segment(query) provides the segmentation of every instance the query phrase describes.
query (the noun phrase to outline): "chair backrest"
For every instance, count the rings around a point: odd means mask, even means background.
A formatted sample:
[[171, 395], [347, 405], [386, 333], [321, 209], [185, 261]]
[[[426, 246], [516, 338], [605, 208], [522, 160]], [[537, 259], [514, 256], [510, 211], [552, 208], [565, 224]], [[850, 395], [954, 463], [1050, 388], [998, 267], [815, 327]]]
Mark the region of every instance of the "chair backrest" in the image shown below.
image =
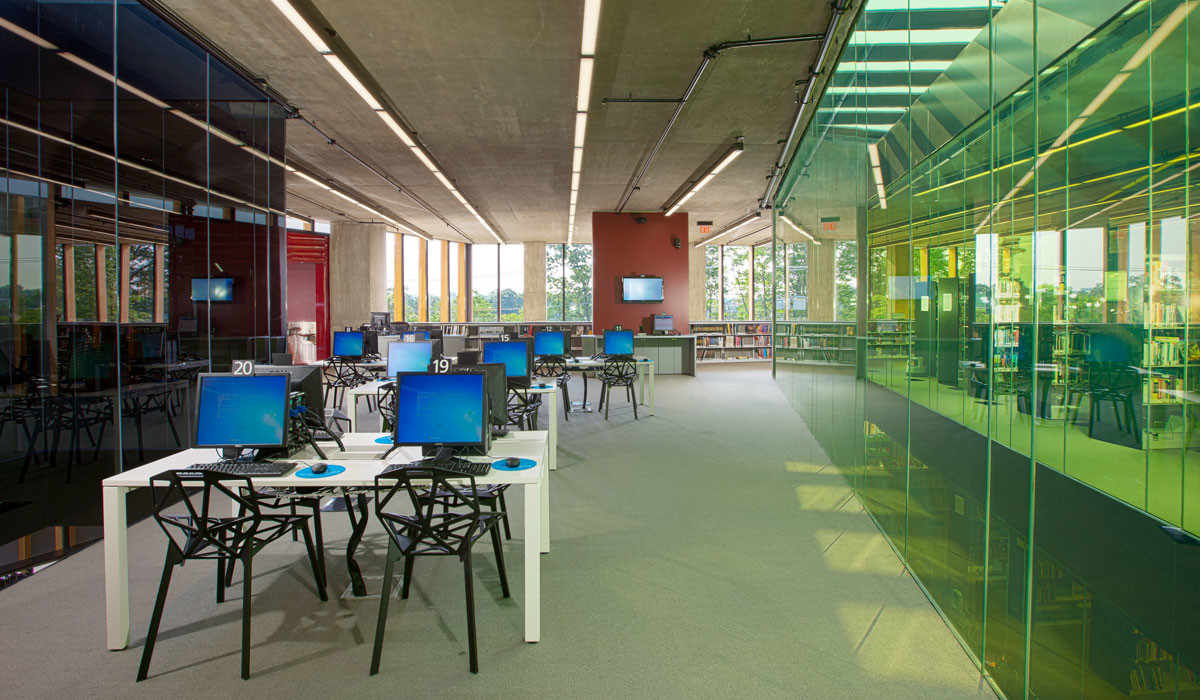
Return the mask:
[[[195, 470], [167, 470], [150, 479], [155, 519], [179, 555], [187, 559], [213, 559], [223, 556], [237, 559], [252, 542], [261, 522], [261, 510], [250, 480], [247, 476]], [[184, 506], [187, 514], [173, 514], [165, 512], [178, 498]], [[239, 516], [228, 515], [230, 505], [222, 499], [213, 499], [216, 494], [231, 499], [238, 508]], [[223, 515], [212, 515], [213, 506], [220, 508]]]
[[545, 356], [536, 359], [534, 369], [535, 376], [550, 378], [560, 378], [568, 373], [566, 360], [560, 357]]
[[637, 377], [637, 370], [634, 360], [628, 356], [614, 356], [606, 359], [601, 374], [601, 379], [610, 382], [631, 382]]
[[357, 386], [365, 381], [362, 377], [358, 367], [353, 363], [341, 358], [333, 357], [326, 368], [326, 379], [331, 386], [352, 387]]
[[[469, 486], [462, 483], [450, 484], [450, 479], [460, 480], [464, 478], [462, 474], [432, 467], [409, 467], [375, 476], [376, 516], [404, 555], [423, 554], [461, 554], [470, 547], [486, 515], [480, 506], [477, 486], [474, 477], [469, 477]], [[401, 492], [407, 493], [411, 514], [397, 512], [397, 495]]]

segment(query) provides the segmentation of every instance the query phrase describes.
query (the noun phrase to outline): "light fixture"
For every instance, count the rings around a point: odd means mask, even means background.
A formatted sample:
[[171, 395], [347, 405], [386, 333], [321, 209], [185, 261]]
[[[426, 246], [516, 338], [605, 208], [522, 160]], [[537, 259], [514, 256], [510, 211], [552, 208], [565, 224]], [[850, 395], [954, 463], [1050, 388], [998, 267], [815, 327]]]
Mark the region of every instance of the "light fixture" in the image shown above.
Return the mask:
[[881, 209], [886, 210], [887, 206], [884, 186], [877, 143], [870, 143], [867, 147], [873, 174]]
[[743, 152], [744, 148], [742, 137], [738, 137], [734, 144], [729, 147], [716, 162], [681, 195], [672, 201], [668, 202], [663, 208], [667, 216], [674, 214], [680, 207], [708, 183]]
[[276, 7], [309, 42], [315, 50], [323, 54], [330, 53], [331, 49], [315, 31], [286, 0], [270, 0]]
[[587, 112], [589, 103], [591, 83], [594, 66], [594, 57], [589, 56], [585, 56], [580, 58], [580, 66], [579, 81], [577, 91], [577, 112]]
[[572, 245], [574, 231], [583, 154], [586, 132], [587, 112], [589, 105], [601, 6], [601, 0], [585, 0], [584, 4], [580, 51], [580, 64], [576, 108], [576, 123], [573, 143], [572, 174], [568, 220], [568, 230], [567, 243]]
[[797, 232], [805, 237], [810, 241], [817, 245], [822, 243], [798, 225], [785, 215], [780, 214], [778, 218]]
[[726, 235], [743, 226], [753, 223], [761, 218], [761, 211], [757, 210], [740, 218], [731, 223], [717, 233], [706, 239], [696, 242], [693, 247], [699, 247], [703, 245], [710, 244], [715, 240]]

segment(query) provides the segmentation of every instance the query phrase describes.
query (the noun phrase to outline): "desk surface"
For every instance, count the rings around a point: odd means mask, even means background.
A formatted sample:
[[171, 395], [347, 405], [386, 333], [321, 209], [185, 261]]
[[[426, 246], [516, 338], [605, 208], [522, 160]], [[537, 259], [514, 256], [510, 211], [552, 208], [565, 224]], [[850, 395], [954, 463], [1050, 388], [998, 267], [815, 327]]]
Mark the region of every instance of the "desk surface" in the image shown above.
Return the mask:
[[[385, 433], [351, 433], [343, 437], [347, 453], [327, 451], [329, 458], [326, 463], [342, 465], [346, 471], [323, 478], [307, 479], [295, 476], [295, 471], [279, 477], [252, 477], [253, 484], [260, 486], [287, 487], [303, 486], [314, 487], [357, 487], [373, 485], [375, 476], [389, 465], [420, 460], [420, 448], [403, 447], [393, 452], [386, 461], [378, 459], [346, 458], [346, 453], [362, 454], [385, 451], [388, 446], [375, 443]], [[512, 456], [536, 461], [535, 467], [520, 471], [504, 471], [493, 469], [483, 476], [475, 478], [478, 484], [536, 484], [542, 477], [544, 468], [542, 462], [548, 436], [547, 431], [512, 431], [507, 437], [493, 440], [490, 461]], [[218, 461], [219, 455], [212, 448], [191, 448], [107, 478], [101, 484], [106, 487], [140, 488], [148, 486], [150, 479], [166, 470], [190, 468], [193, 464]], [[286, 460], [303, 462], [296, 469], [320, 461], [309, 448]]]

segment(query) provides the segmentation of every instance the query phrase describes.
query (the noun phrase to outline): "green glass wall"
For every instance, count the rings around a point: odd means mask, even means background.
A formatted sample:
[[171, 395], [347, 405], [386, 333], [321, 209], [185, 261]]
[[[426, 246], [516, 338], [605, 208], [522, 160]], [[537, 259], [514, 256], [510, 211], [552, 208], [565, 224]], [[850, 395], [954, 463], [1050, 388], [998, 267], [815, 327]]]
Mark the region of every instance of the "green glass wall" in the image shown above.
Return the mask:
[[[869, 0], [775, 199], [776, 256], [808, 238], [808, 314], [801, 322], [776, 309], [776, 379], [994, 688], [1009, 698], [1200, 698], [1200, 343], [1200, 201], [1190, 197], [1200, 173], [1200, 126], [1191, 96], [1200, 92], [1200, 55], [1190, 53], [1192, 37], [1200, 38], [1200, 3], [1168, 0], [1130, 2]], [[955, 46], [945, 31], [973, 24], [979, 33]]]

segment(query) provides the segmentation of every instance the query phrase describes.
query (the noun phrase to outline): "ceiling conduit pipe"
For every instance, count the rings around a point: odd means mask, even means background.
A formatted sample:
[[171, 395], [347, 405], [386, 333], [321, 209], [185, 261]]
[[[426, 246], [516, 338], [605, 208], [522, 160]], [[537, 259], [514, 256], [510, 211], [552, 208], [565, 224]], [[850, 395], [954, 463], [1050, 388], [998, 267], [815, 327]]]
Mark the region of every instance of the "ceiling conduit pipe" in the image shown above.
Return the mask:
[[849, 7], [851, 0], [834, 0], [831, 19], [822, 41], [816, 61], [810, 71], [810, 77], [803, 96], [799, 104], [787, 138], [772, 169], [772, 174], [760, 203], [761, 208], [771, 207], [773, 203], [772, 193], [785, 166], [785, 158], [793, 142], [806, 107], [810, 101], [816, 84], [816, 76], [821, 73], [839, 23]]
[[333, 146], [396, 189], [399, 193], [404, 195], [414, 202], [420, 208], [436, 217], [470, 243], [474, 243], [473, 239], [435, 210], [431, 206], [399, 184], [390, 179], [387, 175], [366, 162], [361, 158], [347, 149], [323, 131], [312, 122], [297, 111], [290, 117], [301, 120], [304, 124], [314, 131], [329, 144]]
[[[711, 46], [704, 51], [702, 61], [684, 93], [678, 100], [675, 109], [651, 151], [626, 189], [616, 210], [618, 214], [622, 212], [635, 191], [639, 188], [640, 182], [662, 146], [707, 67], [722, 52], [731, 49], [764, 46], [769, 46], [826, 39], [828, 45], [827, 33], [819, 35], [799, 35], [740, 41], [725, 42]], [[618, 102], [635, 101], [631, 100], [614, 99]], [[848, 3], [850, 0], [841, 0]]]

